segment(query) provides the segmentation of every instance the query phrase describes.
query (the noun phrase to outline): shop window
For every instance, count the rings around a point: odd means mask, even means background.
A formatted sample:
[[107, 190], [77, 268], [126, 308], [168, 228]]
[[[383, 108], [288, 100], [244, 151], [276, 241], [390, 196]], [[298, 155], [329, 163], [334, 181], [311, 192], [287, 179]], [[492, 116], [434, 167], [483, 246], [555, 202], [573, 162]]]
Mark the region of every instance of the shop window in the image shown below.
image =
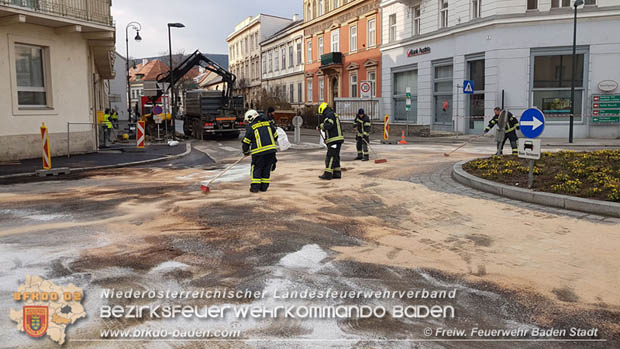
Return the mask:
[[453, 103], [453, 65], [437, 64], [433, 66], [434, 78], [434, 123], [441, 125], [452, 125]]
[[468, 79], [474, 81], [474, 94], [471, 95], [467, 95], [468, 99], [468, 111], [469, 119], [468, 117], [469, 130], [475, 130], [481, 132], [484, 128], [485, 104], [485, 59], [477, 59], [467, 61]]
[[[573, 56], [570, 54], [562, 55], [542, 55], [534, 56], [534, 65], [532, 81], [532, 105], [537, 107], [543, 111], [549, 121], [566, 121], [570, 119], [571, 105], [571, 85], [573, 78], [572, 72], [573, 62]], [[585, 54], [581, 53], [577, 55], [577, 68], [575, 78], [575, 84], [576, 88], [575, 97], [575, 121], [582, 121], [583, 100], [585, 91], [584, 83], [585, 77]]]
[[[408, 70], [410, 71], [397, 72], [393, 74], [393, 113], [395, 122], [402, 123], [417, 124], [417, 107], [418, 85], [418, 70]], [[406, 96], [407, 88], [410, 89], [412, 96], [412, 104], [410, 110], [407, 112], [406, 103]]]

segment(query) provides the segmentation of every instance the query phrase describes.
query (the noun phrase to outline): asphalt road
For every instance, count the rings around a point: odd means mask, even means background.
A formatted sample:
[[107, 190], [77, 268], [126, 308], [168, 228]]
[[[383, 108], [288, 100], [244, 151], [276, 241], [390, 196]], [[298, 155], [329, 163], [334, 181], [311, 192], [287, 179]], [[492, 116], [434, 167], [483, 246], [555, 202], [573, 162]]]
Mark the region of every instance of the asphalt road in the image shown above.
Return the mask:
[[[96, 171], [72, 180], [0, 186], [0, 307], [5, 314], [16, 305], [10, 296], [26, 275], [38, 275], [59, 284], [73, 283], [87, 292], [84, 304], [88, 316], [70, 327], [66, 347], [192, 347], [259, 348], [326, 347], [453, 348], [539, 348], [541, 343], [526, 341], [459, 342], [457, 337], [434, 333], [438, 329], [572, 327], [599, 327], [607, 342], [545, 342], [545, 348], [588, 347], [612, 348], [619, 337], [620, 302], [612, 294], [617, 278], [620, 221], [515, 202], [464, 188], [450, 179], [449, 170], [456, 161], [494, 152], [491, 146], [470, 146], [448, 158], [441, 155], [455, 147], [449, 144], [387, 146], [372, 142], [387, 164], [353, 162], [354, 148], [348, 144], [343, 151], [344, 180], [325, 183], [317, 178], [323, 167], [323, 150], [292, 151], [281, 153], [270, 191], [259, 196], [248, 193], [250, 163], [246, 160], [214, 184], [210, 194], [200, 193], [200, 185], [240, 156], [240, 140], [195, 141], [193, 154], [182, 159], [113, 171]], [[102, 290], [110, 288], [119, 289], [184, 291], [223, 288], [266, 292], [266, 298], [172, 301], [202, 307], [216, 305], [248, 305], [260, 307], [361, 305], [391, 309], [388, 317], [361, 319], [221, 319], [217, 320], [159, 319], [100, 319], [101, 306], [133, 303], [100, 298]], [[184, 329], [203, 328], [241, 331], [239, 339], [209, 342], [184, 340], [169, 342], [154, 338], [138, 342], [100, 341], [101, 329], [143, 329], [148, 328]], [[273, 294], [305, 290], [384, 291], [428, 290], [457, 292], [454, 299], [355, 298], [349, 299], [274, 299]], [[451, 318], [394, 318], [393, 308], [419, 305], [453, 307], [456, 315]], [[26, 347], [33, 344], [6, 316], [0, 318], [1, 347]], [[132, 301], [142, 306], [167, 303], [161, 300]], [[317, 137], [305, 136], [303, 142], [315, 142]], [[41, 345], [53, 347], [49, 339], [42, 339]]]

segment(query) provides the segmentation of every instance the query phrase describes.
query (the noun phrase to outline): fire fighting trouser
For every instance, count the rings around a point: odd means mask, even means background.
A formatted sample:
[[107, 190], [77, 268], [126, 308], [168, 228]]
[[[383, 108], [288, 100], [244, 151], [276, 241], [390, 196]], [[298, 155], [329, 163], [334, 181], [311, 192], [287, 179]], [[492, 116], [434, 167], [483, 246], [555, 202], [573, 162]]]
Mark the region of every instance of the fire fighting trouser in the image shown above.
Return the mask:
[[275, 163], [276, 159], [276, 153], [269, 153], [271, 154], [257, 155], [252, 155], [251, 172], [251, 189], [255, 191], [258, 190], [265, 192], [269, 188], [270, 182], [270, 176], [272, 168]]
[[512, 149], [512, 155], [518, 155], [518, 137], [515, 131], [514, 131], [507, 133], [504, 138], [500, 145], [498, 147], [497, 155], [502, 155], [504, 146], [507, 140], [510, 140], [511, 147]]
[[326, 167], [324, 172], [324, 176], [328, 178], [340, 178], [341, 176], [340, 153], [342, 145], [342, 142], [335, 142], [327, 145], [327, 153], [325, 163], [326, 163]]
[[356, 137], [357, 145], [356, 143], [357, 149], [357, 158], [360, 159], [365, 158], [363, 159], [368, 159], [369, 157], [369, 151], [368, 146], [369, 140], [369, 136], [358, 136]]

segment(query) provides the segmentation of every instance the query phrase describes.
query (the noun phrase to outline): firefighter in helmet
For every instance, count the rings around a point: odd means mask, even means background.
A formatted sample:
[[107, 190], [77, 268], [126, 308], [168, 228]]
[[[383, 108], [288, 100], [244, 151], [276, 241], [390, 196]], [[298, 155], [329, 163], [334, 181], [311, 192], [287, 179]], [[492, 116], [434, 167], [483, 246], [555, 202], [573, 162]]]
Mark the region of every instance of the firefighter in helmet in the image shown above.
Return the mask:
[[340, 165], [340, 153], [344, 138], [339, 118], [337, 114], [329, 107], [327, 103], [322, 103], [318, 109], [319, 116], [322, 116], [322, 121], [319, 126], [320, 130], [324, 131], [326, 135], [325, 144], [327, 145], [326, 166], [323, 175], [318, 177], [325, 180], [338, 179], [342, 177], [342, 173]]
[[363, 109], [359, 109], [354, 122], [354, 126], [357, 132], [356, 138], [357, 154], [356, 160], [369, 161], [369, 151], [368, 147], [369, 141], [369, 136], [371, 129], [372, 125], [370, 119]]
[[[507, 115], [507, 120], [505, 120], [505, 126], [504, 135], [503, 139], [498, 140], [498, 149], [496, 155], [503, 155], [503, 149], [505, 144], [507, 140], [510, 140], [512, 151], [512, 155], [518, 155], [518, 136], [516, 131], [520, 129], [519, 120], [510, 112], [506, 111]], [[500, 117], [502, 113], [502, 109], [497, 106], [494, 110], [494, 117], [490, 121], [488, 125], [484, 130], [484, 134], [487, 134], [496, 124], [498, 127], [498, 132], [501, 132], [500, 127]]]
[[244, 120], [247, 125], [245, 136], [242, 141], [242, 150], [245, 155], [252, 155], [251, 172], [251, 184], [250, 191], [254, 193], [267, 191], [270, 184], [270, 175], [272, 170], [275, 170], [275, 166], [277, 147], [277, 133], [275, 127], [268, 121], [264, 121], [256, 110], [247, 110]]

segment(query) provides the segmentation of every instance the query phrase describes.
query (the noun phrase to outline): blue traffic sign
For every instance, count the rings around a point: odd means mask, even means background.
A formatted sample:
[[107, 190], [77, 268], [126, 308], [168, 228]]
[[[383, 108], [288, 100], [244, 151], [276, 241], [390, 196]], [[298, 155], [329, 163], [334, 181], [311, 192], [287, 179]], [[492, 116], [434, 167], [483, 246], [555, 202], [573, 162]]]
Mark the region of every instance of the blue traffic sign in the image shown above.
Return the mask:
[[161, 106], [155, 106], [153, 109], [153, 114], [155, 115], [159, 115], [163, 113], [163, 110]]
[[463, 93], [466, 94], [474, 94], [474, 81], [472, 80], [465, 80], [463, 86]]
[[520, 128], [524, 136], [528, 138], [536, 138], [540, 136], [543, 132], [545, 127], [545, 118], [543, 113], [537, 108], [530, 108], [523, 113], [520, 119]]

